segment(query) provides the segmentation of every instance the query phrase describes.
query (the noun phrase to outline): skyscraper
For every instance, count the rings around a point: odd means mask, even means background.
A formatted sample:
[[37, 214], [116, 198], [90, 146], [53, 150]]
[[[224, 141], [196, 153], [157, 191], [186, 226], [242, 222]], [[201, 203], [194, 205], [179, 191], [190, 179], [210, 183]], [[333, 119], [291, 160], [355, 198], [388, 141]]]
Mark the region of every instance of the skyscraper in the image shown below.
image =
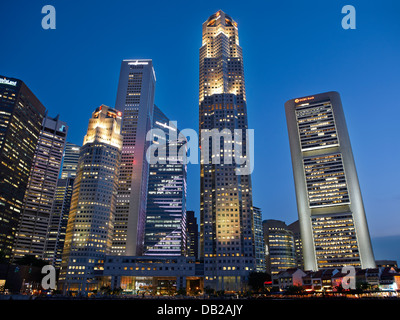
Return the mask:
[[66, 231], [70, 209], [73, 189], [74, 182], [75, 178], [70, 176], [59, 179], [57, 183], [53, 204], [49, 226], [47, 236], [44, 259], [50, 261], [53, 266], [58, 270], [61, 266], [62, 256], [65, 240]]
[[375, 263], [359, 183], [344, 114], [339, 94], [335, 92], [328, 92], [290, 100], [285, 105], [293, 169], [305, 269], [314, 270], [348, 265], [365, 268], [375, 268]]
[[42, 259], [44, 258], [45, 246], [51, 215], [54, 197], [61, 166], [63, 152], [66, 140], [68, 128], [67, 124], [59, 119], [59, 116], [52, 118], [47, 116], [44, 118], [35, 153], [26, 191], [17, 234], [13, 250], [13, 254], [14, 258], [22, 257], [27, 254]]
[[121, 112], [103, 105], [94, 111], [89, 122], [87, 133], [80, 151], [79, 163], [74, 185], [62, 259], [60, 278], [64, 292], [74, 290], [83, 292], [98, 286], [95, 280], [95, 272], [104, 261], [105, 255], [110, 252], [111, 247], [116, 201], [116, 195], [118, 183], [118, 171], [120, 163], [122, 144], [122, 137], [120, 133], [121, 125]]
[[116, 255], [130, 255], [143, 255], [144, 233], [146, 214], [148, 178], [149, 174], [149, 166], [145, 158], [147, 146], [146, 135], [151, 128], [153, 117], [155, 85], [156, 80], [152, 60], [145, 59], [139, 60], [122, 60], [116, 103], [116, 109], [123, 112], [121, 133], [123, 137], [123, 142], [116, 211], [112, 253]]
[[61, 175], [61, 179], [67, 178], [69, 176], [74, 177], [76, 176], [78, 161], [79, 160], [80, 146], [70, 142], [66, 142], [65, 148], [64, 151], [62, 167]]
[[61, 268], [62, 254], [65, 241], [65, 237], [71, 203], [72, 193], [78, 165], [80, 146], [69, 142], [67, 142], [64, 149], [63, 162], [61, 174], [61, 178], [58, 180], [54, 198], [53, 205], [47, 237], [45, 253], [45, 260], [49, 260], [53, 266], [57, 269]]
[[266, 270], [265, 259], [265, 248], [263, 228], [262, 221], [262, 211], [261, 209], [257, 207], [253, 207], [253, 228], [254, 232], [255, 252], [256, 263], [255, 270], [259, 272], [265, 272]]
[[299, 220], [297, 220], [289, 225], [288, 226], [288, 230], [290, 230], [293, 234], [294, 241], [295, 245], [296, 261], [297, 268], [304, 269], [303, 252], [301, 236]]
[[0, 76], [0, 252], [6, 259], [10, 259], [21, 212], [23, 209], [23, 202], [31, 168], [34, 157], [43, 119], [46, 111], [45, 108], [23, 81], [17, 79]]
[[[241, 290], [249, 272], [255, 269], [252, 195], [250, 175], [236, 175], [237, 163], [225, 164], [222, 155], [220, 164], [210, 163], [201, 163], [200, 214], [201, 255], [204, 259], [205, 267], [205, 284], [218, 290]], [[247, 130], [247, 114], [242, 49], [239, 44], [237, 23], [229, 16], [222, 11], [218, 11], [207, 19], [203, 24], [202, 37], [202, 45], [200, 49], [199, 100], [199, 129], [218, 130], [228, 129], [232, 132], [236, 129]], [[242, 147], [246, 151], [246, 139], [242, 140]], [[204, 141], [200, 140], [200, 147], [205, 150]]]
[[265, 246], [266, 250], [266, 269], [269, 274], [274, 275], [280, 272], [296, 266], [295, 244], [293, 234], [288, 228], [284, 221], [270, 219], [262, 221]]
[[186, 221], [187, 239], [187, 255], [189, 256], [193, 256], [197, 259], [199, 259], [199, 229], [196, 216], [194, 211], [187, 211]]
[[[187, 251], [186, 242], [186, 183], [187, 169], [184, 157], [179, 159], [170, 152], [175, 147], [178, 151], [187, 140], [180, 139], [178, 130], [165, 114], [156, 106], [154, 106], [153, 124], [152, 129], [158, 130], [153, 137], [153, 141], [159, 150], [160, 156], [164, 153], [165, 155], [164, 163], [155, 163], [149, 165], [149, 172], [147, 198], [146, 217], [143, 255], [162, 256], [185, 256]], [[170, 130], [176, 138], [169, 134]], [[164, 152], [160, 152], [160, 148], [164, 148]], [[162, 136], [159, 132], [163, 132]]]

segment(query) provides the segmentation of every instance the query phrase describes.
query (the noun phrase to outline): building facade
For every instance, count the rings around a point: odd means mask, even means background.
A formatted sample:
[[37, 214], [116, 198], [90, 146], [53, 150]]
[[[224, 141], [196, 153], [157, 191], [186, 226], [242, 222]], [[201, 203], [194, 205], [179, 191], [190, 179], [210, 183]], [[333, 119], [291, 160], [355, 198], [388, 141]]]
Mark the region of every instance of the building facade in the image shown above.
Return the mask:
[[295, 246], [296, 264], [298, 268], [303, 269], [304, 269], [303, 253], [302, 242], [301, 237], [299, 220], [297, 220], [289, 225], [288, 226], [288, 230], [290, 230], [293, 234], [294, 242]]
[[254, 225], [253, 227], [254, 231], [255, 249], [256, 266], [255, 269], [258, 272], [265, 272], [266, 270], [265, 250], [264, 235], [262, 221], [262, 211], [261, 209], [257, 207], [253, 207], [253, 214], [254, 212], [253, 221]]
[[[209, 159], [202, 159], [200, 166], [200, 219], [201, 255], [204, 259], [205, 273], [205, 285], [218, 290], [237, 291], [242, 289], [249, 272], [255, 269], [255, 259], [251, 175], [236, 175], [239, 163], [225, 161], [225, 152], [213, 155], [219, 158], [219, 164], [214, 162], [210, 153]], [[222, 11], [218, 11], [207, 19], [203, 24], [202, 33], [202, 45], [200, 49], [199, 92], [199, 131], [216, 129], [220, 131], [224, 129], [234, 132], [235, 129], [245, 131], [247, 127], [247, 112], [242, 49], [239, 44], [237, 23]], [[242, 148], [246, 150], [246, 135], [242, 134]], [[206, 148], [204, 140], [200, 138], [200, 147], [204, 152]]]
[[118, 173], [120, 162], [122, 145], [121, 126], [121, 112], [103, 105], [94, 111], [89, 122], [87, 133], [80, 151], [79, 163], [74, 184], [70, 210], [66, 233], [60, 273], [60, 279], [61, 287], [64, 292], [74, 291], [85, 292], [97, 287], [95, 273], [104, 263], [105, 255], [110, 253], [112, 241], [118, 182]]
[[153, 120], [155, 85], [156, 79], [151, 59], [143, 59], [141, 60], [123, 60], [121, 66], [116, 103], [116, 109], [123, 112], [121, 135], [123, 135], [123, 143], [119, 181], [112, 253], [118, 255], [127, 255], [134, 256], [143, 254], [145, 221], [146, 217], [147, 191], [149, 172], [149, 165], [146, 161], [145, 157], [148, 144], [146, 137], [147, 133], [151, 128]]
[[61, 176], [57, 183], [48, 233], [45, 252], [45, 260], [51, 261], [51, 264], [57, 269], [61, 268], [62, 254], [65, 241], [65, 237], [69, 214], [71, 203], [73, 188], [79, 160], [79, 154], [80, 146], [69, 142], [67, 142], [64, 150], [63, 161]]
[[146, 295], [173, 295], [184, 289], [186, 294], [193, 295], [203, 292], [204, 280], [203, 271], [204, 265], [193, 257], [159, 257], [137, 256], [107, 256], [104, 265], [104, 270], [99, 273], [99, 283], [103, 286], [109, 287], [113, 289], [121, 288], [123, 294]]
[[63, 161], [61, 175], [61, 179], [63, 179], [69, 177], [75, 177], [76, 175], [79, 158], [80, 148], [80, 146], [73, 143], [67, 141], [65, 147], [63, 157]]
[[26, 191], [17, 234], [13, 250], [14, 259], [23, 257], [25, 255], [32, 255], [40, 259], [44, 259], [45, 253], [45, 247], [56, 188], [61, 166], [63, 151], [65, 146], [68, 128], [67, 124], [59, 119], [59, 117], [53, 118], [46, 116], [43, 122], [36, 149]]
[[12, 256], [12, 251], [21, 213], [23, 208], [24, 197], [38, 141], [42, 123], [46, 112], [45, 108], [38, 99], [25, 84], [22, 80], [0, 76], [0, 253], [5, 259], [10, 260]]
[[288, 228], [285, 222], [278, 220], [269, 219], [271, 220], [263, 220], [263, 229], [266, 254], [266, 270], [269, 274], [274, 275], [285, 270], [296, 267], [296, 263], [295, 246], [293, 234]]
[[347, 265], [364, 268], [375, 268], [375, 262], [358, 179], [355, 164], [340, 96], [337, 92], [329, 92], [290, 100], [285, 103], [286, 115], [290, 145], [303, 250], [304, 266], [306, 270], [315, 270], [340, 267]]
[[187, 167], [183, 157], [177, 158], [170, 151], [184, 147], [185, 140], [178, 140], [178, 130], [163, 112], [156, 106], [154, 106], [153, 123], [152, 128], [154, 131], [152, 144], [157, 147], [158, 152], [157, 163], [149, 163], [149, 170], [147, 194], [146, 216], [143, 254], [154, 256], [186, 256], [187, 252], [186, 219], [186, 185]]
[[194, 257], [199, 260], [199, 228], [195, 214], [195, 212], [193, 211], [188, 210], [187, 212], [186, 219], [186, 225], [187, 247], [187, 255], [190, 257]]

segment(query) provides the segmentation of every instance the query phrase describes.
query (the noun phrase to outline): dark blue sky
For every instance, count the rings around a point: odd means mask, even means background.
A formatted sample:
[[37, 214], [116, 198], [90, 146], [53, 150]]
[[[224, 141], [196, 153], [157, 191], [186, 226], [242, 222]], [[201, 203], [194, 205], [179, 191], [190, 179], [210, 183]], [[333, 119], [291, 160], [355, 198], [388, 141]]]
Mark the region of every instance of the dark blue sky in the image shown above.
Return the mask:
[[[371, 234], [374, 238], [400, 235], [399, 141], [400, 99], [400, 5], [399, 1], [326, 0], [322, 1], [231, 1], [24, 1], [17, 0], [0, 2], [0, 74], [24, 80], [49, 111], [50, 116], [60, 115], [70, 126], [69, 141], [82, 144], [91, 112], [102, 103], [114, 107], [121, 59], [129, 58], [153, 58], [157, 79], [155, 103], [181, 128], [198, 129], [198, 51], [201, 45], [201, 25], [210, 15], [221, 9], [238, 21], [240, 42], [244, 55], [249, 127], [255, 129], [255, 167], [253, 178], [254, 205], [263, 208], [263, 219], [279, 219], [291, 223], [297, 219], [297, 212], [284, 108], [284, 102], [295, 97], [329, 91], [337, 91], [341, 94], [367, 214]], [[189, 165], [188, 192], [188, 208], [199, 212], [199, 165]], [[43, 30], [41, 26], [41, 7], [51, 3], [56, 9], [56, 30]], [[349, 3], [356, 8], [356, 30], [344, 30], [341, 26], [341, 8]], [[392, 255], [379, 249], [381, 243], [374, 245], [376, 258], [400, 258], [400, 250], [390, 242]]]

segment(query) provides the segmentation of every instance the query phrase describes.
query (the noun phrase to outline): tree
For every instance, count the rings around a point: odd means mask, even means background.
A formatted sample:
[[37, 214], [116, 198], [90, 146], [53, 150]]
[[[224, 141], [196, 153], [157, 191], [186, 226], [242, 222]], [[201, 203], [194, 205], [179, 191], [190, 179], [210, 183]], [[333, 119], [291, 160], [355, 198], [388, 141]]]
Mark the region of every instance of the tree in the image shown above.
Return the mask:
[[212, 288], [208, 286], [207, 285], [204, 289], [204, 293], [208, 295], [213, 295], [215, 294], [215, 290]]
[[285, 293], [289, 295], [300, 295], [304, 293], [304, 288], [301, 286], [292, 285], [287, 287]]
[[185, 296], [186, 294], [186, 289], [182, 287], [181, 287], [177, 290], [176, 295], [180, 295]]
[[271, 280], [271, 276], [268, 273], [264, 272], [251, 272], [249, 275], [248, 281], [248, 285], [251, 287], [254, 292], [263, 292], [265, 288], [264, 283]]

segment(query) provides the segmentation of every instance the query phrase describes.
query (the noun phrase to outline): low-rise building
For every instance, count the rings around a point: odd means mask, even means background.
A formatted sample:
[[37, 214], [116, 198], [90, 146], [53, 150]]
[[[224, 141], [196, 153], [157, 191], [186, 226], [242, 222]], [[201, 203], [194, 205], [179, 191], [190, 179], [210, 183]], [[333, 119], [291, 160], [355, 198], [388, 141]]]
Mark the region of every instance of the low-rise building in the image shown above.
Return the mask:
[[174, 293], [181, 289], [185, 289], [187, 294], [193, 294], [203, 292], [204, 270], [204, 265], [195, 259], [195, 257], [168, 257], [130, 256], [107, 256], [104, 263], [102, 270], [98, 270], [99, 282], [99, 287], [109, 287], [113, 290], [121, 288], [123, 294], [169, 294]]

